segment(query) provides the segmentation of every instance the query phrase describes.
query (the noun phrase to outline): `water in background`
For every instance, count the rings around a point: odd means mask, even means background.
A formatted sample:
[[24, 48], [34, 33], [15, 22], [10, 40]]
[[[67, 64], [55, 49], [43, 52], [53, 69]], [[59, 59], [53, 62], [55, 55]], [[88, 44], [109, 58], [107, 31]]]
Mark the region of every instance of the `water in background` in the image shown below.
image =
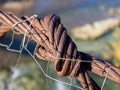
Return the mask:
[[[65, 27], [67, 27], [68, 31], [75, 27], [77, 27], [83, 25], [87, 23], [91, 23], [95, 21], [111, 17], [116, 16], [112, 14], [111, 16], [108, 11], [109, 9], [114, 7], [115, 8], [120, 7], [120, 0], [95, 0], [36, 0], [32, 7], [26, 10], [21, 14], [30, 15], [37, 14], [41, 17], [45, 17], [44, 16], [49, 14], [54, 13], [60, 16]], [[34, 62], [31, 57], [23, 55], [21, 59], [20, 63], [16, 69], [16, 72], [13, 73], [12, 76], [7, 73], [8, 72], [2, 71], [0, 73], [0, 90], [46, 90], [65, 90], [69, 88], [69, 86], [56, 82], [45, 77], [42, 72], [37, 66]], [[112, 36], [113, 32], [109, 32], [109, 33], [100, 38], [96, 40], [85, 41], [79, 40], [74, 40], [77, 45], [79, 50], [87, 52], [91, 54], [102, 58], [102, 53], [105, 52], [106, 43], [112, 42], [116, 39]], [[10, 66], [14, 66], [15, 64], [15, 60], [17, 60], [17, 58], [18, 54], [12, 53], [5, 50], [3, 53], [3, 49], [0, 49], [1, 55], [5, 55], [7, 60], [5, 63], [9, 62], [8, 61], [13, 59], [14, 61]], [[48, 74], [57, 79], [70, 83], [70, 78], [63, 77], [58, 77], [54, 71], [54, 69], [53, 64], [50, 64], [50, 66]], [[109, 80], [107, 80], [104, 90], [119, 90], [120, 86], [120, 85], [117, 84]], [[95, 80], [101, 87], [104, 78], [91, 74], [92, 78], [93, 76]], [[39, 62], [42, 66], [45, 71], [47, 69], [45, 68], [47, 64], [45, 61], [39, 61]], [[78, 81], [75, 79], [73, 83], [73, 84], [78, 85], [80, 85]], [[74, 87], [71, 88], [74, 90], [81, 90]], [[13, 81], [12, 80], [10, 84], [8, 81], [11, 77]], [[7, 65], [5, 64], [6, 67], [4, 68], [7, 68]], [[16, 46], [18, 45], [13, 45]]]

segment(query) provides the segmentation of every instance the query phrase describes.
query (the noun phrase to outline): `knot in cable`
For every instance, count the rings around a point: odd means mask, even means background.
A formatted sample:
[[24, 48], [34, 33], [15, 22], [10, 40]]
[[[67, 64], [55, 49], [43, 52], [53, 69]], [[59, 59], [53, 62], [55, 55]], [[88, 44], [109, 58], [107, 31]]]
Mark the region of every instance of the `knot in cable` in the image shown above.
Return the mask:
[[[67, 30], [66, 29], [63, 25], [62, 23], [61, 25], [60, 18], [58, 16], [54, 15], [50, 15], [45, 17], [42, 23], [45, 26], [43, 26], [46, 31], [47, 29], [47, 33], [50, 45], [48, 46], [50, 47], [46, 49], [49, 50], [50, 54], [52, 54], [52, 56], [56, 57], [57, 61], [56, 59], [55, 66], [55, 70], [56, 70], [58, 75], [61, 76], [68, 76], [73, 77], [77, 75], [80, 67], [80, 61], [76, 61], [77, 58], [80, 58], [80, 54], [79, 56], [78, 53], [77, 48], [75, 44], [72, 40], [70, 36], [67, 34]], [[45, 48], [47, 48], [44, 45], [42, 46]]]
[[[0, 39], [2, 39], [2, 38], [5, 34], [6, 33], [11, 30], [12, 26], [14, 27], [15, 25], [15, 30], [19, 32], [20, 34], [24, 34], [24, 37], [26, 37], [36, 42], [37, 46], [36, 47], [33, 55], [29, 54], [32, 56], [36, 56], [37, 58], [42, 59], [49, 61], [55, 62], [55, 68], [59, 76], [70, 76], [72, 77], [77, 76], [77, 78], [81, 83], [81, 84], [85, 90], [101, 90], [100, 88], [94, 80], [89, 76], [88, 71], [90, 71], [96, 74], [101, 76], [105, 76], [105, 81], [107, 77], [112, 80], [118, 83], [120, 83], [120, 72], [119, 68], [116, 67], [100, 59], [94, 57], [90, 55], [80, 51], [78, 51], [76, 46], [68, 34], [66, 28], [61, 24], [60, 19], [59, 17], [55, 15], [51, 15], [47, 16], [43, 19], [39, 18], [35, 15], [33, 15], [33, 19], [31, 22], [30, 18], [32, 17], [24, 16], [21, 19], [12, 14], [7, 13], [0, 11]], [[15, 23], [21, 21], [23, 22], [16, 26]], [[6, 45], [0, 44], [2, 46], [8, 47]], [[104, 84], [104, 82], [102, 86], [101, 88], [103, 88]]]

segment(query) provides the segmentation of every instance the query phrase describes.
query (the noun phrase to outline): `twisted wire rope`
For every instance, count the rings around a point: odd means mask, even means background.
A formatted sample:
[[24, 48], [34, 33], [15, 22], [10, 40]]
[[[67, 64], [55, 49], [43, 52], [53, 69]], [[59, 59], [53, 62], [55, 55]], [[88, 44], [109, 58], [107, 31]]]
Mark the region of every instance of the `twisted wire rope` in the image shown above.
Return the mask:
[[[9, 14], [1, 11], [0, 14], [0, 38], [1, 38], [10, 30], [13, 25], [15, 25], [15, 29], [17, 33], [23, 34], [26, 32], [26, 36], [29, 38], [30, 38], [37, 43], [37, 46], [34, 54], [37, 58], [46, 60], [51, 61], [55, 63], [55, 69], [58, 75], [60, 76], [64, 76], [77, 77], [77, 78], [80, 82], [84, 90], [100, 90], [102, 87], [103, 89], [104, 83], [101, 88], [97, 84], [93, 79], [89, 76], [88, 71], [90, 71], [98, 75], [103, 76], [105, 77], [105, 81], [107, 77], [108, 78], [120, 84], [120, 69], [102, 60], [96, 58], [90, 55], [83, 52], [81, 52], [77, 50], [77, 46], [75, 44], [72, 40], [70, 36], [67, 34], [67, 30], [63, 25], [60, 20], [60, 17], [57, 16], [53, 14], [53, 15], [46, 16], [44, 19], [37, 18], [36, 17], [32, 23], [29, 22], [31, 22], [28, 18], [30, 17], [24, 16], [20, 19], [14, 15], [13, 14]], [[28, 20], [24, 23], [16, 24], [15, 23], [20, 21], [22, 20]], [[26, 31], [26, 30], [29, 27], [31, 27], [33, 32]], [[31, 35], [32, 33], [32, 37]]]

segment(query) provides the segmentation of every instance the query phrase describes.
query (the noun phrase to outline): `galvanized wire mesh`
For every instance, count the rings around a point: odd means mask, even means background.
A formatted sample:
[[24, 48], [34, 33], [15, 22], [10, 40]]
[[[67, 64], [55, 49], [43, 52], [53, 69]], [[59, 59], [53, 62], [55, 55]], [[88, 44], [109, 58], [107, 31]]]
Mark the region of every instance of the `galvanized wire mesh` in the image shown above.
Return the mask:
[[[21, 55], [23, 49], [25, 49], [31, 56], [37, 64], [42, 71], [43, 73], [46, 77], [58, 82], [69, 85], [70, 87], [73, 86], [78, 88], [82, 90], [102, 90], [106, 81], [107, 77], [108, 78], [120, 84], [120, 69], [108, 63], [103, 60], [96, 58], [90, 55], [83, 52], [77, 50], [77, 46], [75, 44], [72, 40], [70, 36], [67, 34], [67, 30], [63, 25], [60, 20], [60, 17], [59, 17], [55, 15], [51, 15], [47, 16], [43, 19], [38, 18], [37, 15], [34, 15], [30, 17], [26, 16], [19, 18], [16, 16], [10, 13], [7, 13], [0, 11], [0, 40], [8, 31], [12, 30], [13, 32], [11, 43], [8, 45], [3, 44], [1, 43], [0, 45], [5, 47], [8, 49], [7, 50], [15, 52], [20, 53], [19, 57], [16, 64], [19, 62]], [[39, 64], [36, 59], [36, 57], [39, 59], [50, 61], [55, 63], [55, 70], [59, 76], [68, 76], [72, 78], [76, 77], [80, 82], [82, 86], [83, 87], [72, 85], [72, 81], [69, 83], [62, 82], [53, 78], [47, 74], [45, 72], [41, 66]], [[24, 36], [22, 42], [20, 46], [20, 50], [16, 50], [10, 49], [14, 39], [14, 34], [23, 34]], [[99, 86], [89, 75], [88, 71], [90, 71], [100, 76], [105, 76], [102, 86]], [[27, 46], [30, 40], [34, 40], [32, 41], [36, 42], [36, 47], [33, 54], [28, 50]]]

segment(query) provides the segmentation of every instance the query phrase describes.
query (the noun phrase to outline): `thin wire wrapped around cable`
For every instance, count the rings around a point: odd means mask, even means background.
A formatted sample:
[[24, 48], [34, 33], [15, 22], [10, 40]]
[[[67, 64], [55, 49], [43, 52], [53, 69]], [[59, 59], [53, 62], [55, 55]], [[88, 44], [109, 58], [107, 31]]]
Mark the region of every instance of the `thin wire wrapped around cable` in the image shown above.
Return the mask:
[[[35, 52], [35, 55], [40, 59], [47, 59], [47, 60], [55, 62], [55, 68], [58, 74], [58, 75], [63, 76], [77, 77], [80, 82], [85, 90], [100, 90], [100, 88], [95, 82], [89, 75], [87, 71], [89, 70], [90, 71], [101, 76], [108, 76], [108, 78], [118, 83], [120, 83], [120, 69], [109, 64], [110, 63], [104, 62], [104, 61], [91, 56], [83, 52], [79, 52], [76, 47], [76, 46], [72, 40], [68, 34], [67, 36], [67, 31], [65, 27], [61, 24], [60, 19], [58, 16], [54, 15], [52, 15], [45, 17], [43, 20], [39, 18], [36, 18], [32, 24], [32, 28], [34, 29], [34, 33], [31, 38], [33, 40], [38, 44], [38, 46]], [[0, 21], [3, 25], [5, 24], [11, 27], [15, 24], [14, 23], [21, 20], [15, 16], [11, 14], [7, 14], [1, 11], [0, 14]], [[25, 33], [25, 29], [29, 26], [30, 22], [28, 21], [25, 23], [23, 23], [14, 28], [23, 35]], [[0, 35], [2, 36], [7, 32], [8, 32], [10, 28], [5, 29], [0, 27]], [[26, 19], [29, 17], [22, 17], [22, 20]], [[30, 37], [29, 33], [27, 33], [27, 37]]]

